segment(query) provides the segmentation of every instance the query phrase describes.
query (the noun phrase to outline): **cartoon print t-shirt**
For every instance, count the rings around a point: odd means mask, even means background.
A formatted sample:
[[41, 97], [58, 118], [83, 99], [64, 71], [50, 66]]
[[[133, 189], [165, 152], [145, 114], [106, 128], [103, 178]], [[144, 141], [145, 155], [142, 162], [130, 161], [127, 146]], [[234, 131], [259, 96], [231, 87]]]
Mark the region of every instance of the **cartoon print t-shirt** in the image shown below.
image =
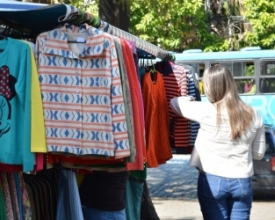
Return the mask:
[[35, 154], [30, 152], [31, 138], [31, 61], [31, 55], [29, 46], [22, 41], [9, 38], [0, 41], [1, 52], [0, 53], [0, 147], [0, 163], [14, 165], [23, 165], [23, 171], [32, 171], [35, 163]]

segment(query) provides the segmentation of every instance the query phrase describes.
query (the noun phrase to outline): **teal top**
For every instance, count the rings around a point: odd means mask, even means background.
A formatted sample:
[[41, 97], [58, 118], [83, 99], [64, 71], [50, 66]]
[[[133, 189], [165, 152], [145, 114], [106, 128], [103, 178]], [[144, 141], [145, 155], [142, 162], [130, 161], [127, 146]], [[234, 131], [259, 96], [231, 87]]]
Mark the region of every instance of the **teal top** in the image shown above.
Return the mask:
[[25, 43], [21, 41], [7, 38], [0, 41], [0, 147], [0, 163], [18, 165], [23, 165], [23, 170], [24, 172], [33, 170], [35, 162], [35, 154], [30, 152], [31, 140], [31, 70], [31, 52], [29, 46]]

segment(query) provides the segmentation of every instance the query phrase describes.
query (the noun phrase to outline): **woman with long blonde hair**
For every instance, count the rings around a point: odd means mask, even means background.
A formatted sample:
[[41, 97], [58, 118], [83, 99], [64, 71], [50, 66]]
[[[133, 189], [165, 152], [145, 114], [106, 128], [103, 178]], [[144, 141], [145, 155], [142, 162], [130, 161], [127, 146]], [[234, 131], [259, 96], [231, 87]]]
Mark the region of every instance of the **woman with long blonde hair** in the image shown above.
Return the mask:
[[194, 101], [194, 98], [189, 96], [173, 98], [170, 103], [174, 111], [181, 116], [199, 123], [200, 127], [190, 161], [190, 165], [195, 167], [199, 170], [198, 187], [198, 197], [202, 213], [205, 220], [215, 220], [228, 219], [249, 220], [253, 194], [251, 186], [251, 177], [253, 174], [253, 159], [258, 160], [263, 158], [265, 150], [265, 140], [264, 127], [262, 119], [258, 112], [246, 104], [240, 99], [234, 79], [231, 72], [226, 68], [222, 66], [212, 66], [205, 70], [203, 77], [203, 82], [204, 90], [209, 102], [202, 102]]

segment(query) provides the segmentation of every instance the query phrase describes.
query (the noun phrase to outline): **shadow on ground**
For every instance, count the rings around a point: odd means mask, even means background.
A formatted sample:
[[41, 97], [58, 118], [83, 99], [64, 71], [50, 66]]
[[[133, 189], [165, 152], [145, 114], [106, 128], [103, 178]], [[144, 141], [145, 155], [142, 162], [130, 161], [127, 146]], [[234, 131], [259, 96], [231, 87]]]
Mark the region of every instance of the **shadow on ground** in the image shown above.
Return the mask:
[[261, 201], [265, 202], [270, 201], [275, 202], [275, 195], [273, 194], [261, 194], [257, 195], [254, 195], [253, 197], [253, 201], [256, 201], [261, 202]]

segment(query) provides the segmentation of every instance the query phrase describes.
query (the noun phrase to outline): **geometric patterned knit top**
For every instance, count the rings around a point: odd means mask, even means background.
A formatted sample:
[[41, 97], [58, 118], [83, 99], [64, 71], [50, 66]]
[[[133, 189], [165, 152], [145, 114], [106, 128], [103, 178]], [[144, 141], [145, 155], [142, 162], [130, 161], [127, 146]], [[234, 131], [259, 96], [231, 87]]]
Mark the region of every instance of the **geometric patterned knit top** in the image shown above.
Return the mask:
[[[51, 31], [40, 34], [37, 39], [36, 47], [36, 59], [41, 89], [46, 131], [46, 139], [48, 152], [73, 154], [81, 156], [86, 155], [91, 155], [114, 156], [118, 158], [128, 157], [130, 154], [122, 89], [119, 69], [117, 55], [114, 42], [111, 35], [102, 32], [94, 28], [87, 29], [66, 24], [62, 27]], [[69, 44], [67, 39], [72, 38], [84, 37], [86, 42], [77, 44]]]

